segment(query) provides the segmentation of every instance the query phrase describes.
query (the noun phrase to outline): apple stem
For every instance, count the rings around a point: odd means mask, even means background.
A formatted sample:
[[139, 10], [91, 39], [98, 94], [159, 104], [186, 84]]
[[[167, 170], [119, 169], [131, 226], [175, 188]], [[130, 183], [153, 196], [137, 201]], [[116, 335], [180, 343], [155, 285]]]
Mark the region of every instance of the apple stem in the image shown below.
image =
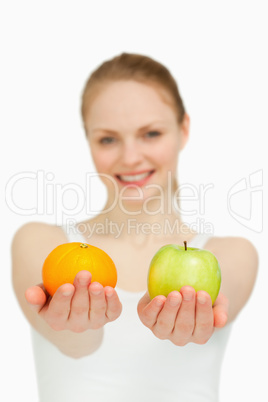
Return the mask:
[[184, 241], [185, 251], [187, 251], [187, 241]]

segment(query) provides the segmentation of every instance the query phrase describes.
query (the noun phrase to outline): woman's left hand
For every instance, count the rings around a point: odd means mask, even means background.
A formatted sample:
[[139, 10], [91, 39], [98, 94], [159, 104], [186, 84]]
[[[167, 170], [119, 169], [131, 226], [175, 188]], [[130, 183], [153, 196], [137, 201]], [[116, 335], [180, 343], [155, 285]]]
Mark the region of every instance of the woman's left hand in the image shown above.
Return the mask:
[[151, 301], [148, 292], [141, 298], [138, 304], [137, 309], [139, 317], [142, 323], [152, 331], [157, 338], [162, 339], [168, 339], [176, 345], [183, 346], [189, 343], [204, 344], [209, 340], [216, 328], [221, 328], [226, 324], [228, 317], [228, 299], [220, 292], [213, 306], [212, 305], [210, 295], [204, 291], [195, 292], [193, 288], [189, 286], [185, 286], [179, 291], [173, 291], [166, 297], [162, 295], [156, 297]]

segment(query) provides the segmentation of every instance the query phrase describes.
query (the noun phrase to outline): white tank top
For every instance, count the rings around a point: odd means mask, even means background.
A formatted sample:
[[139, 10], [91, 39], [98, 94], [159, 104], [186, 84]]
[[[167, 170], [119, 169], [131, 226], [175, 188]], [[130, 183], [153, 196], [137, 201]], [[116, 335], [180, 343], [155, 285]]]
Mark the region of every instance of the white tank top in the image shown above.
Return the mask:
[[[176, 346], [168, 340], [158, 340], [150, 330], [141, 323], [137, 311], [137, 305], [144, 292], [129, 292], [116, 287], [118, 294], [123, 306], [123, 311], [118, 319], [104, 326], [104, 337], [101, 345], [94, 353], [79, 359], [70, 358], [63, 354], [51, 343], [31, 327], [32, 338], [40, 402], [137, 402], [214, 402], [218, 401], [220, 374], [223, 357], [231, 328], [230, 324], [215, 333], [205, 345], [199, 345], [191, 343], [183, 347]], [[203, 248], [210, 236], [199, 234], [190, 241], [188, 247]], [[84, 237], [78, 233], [66, 234], [69, 242], [79, 241], [85, 242]]]

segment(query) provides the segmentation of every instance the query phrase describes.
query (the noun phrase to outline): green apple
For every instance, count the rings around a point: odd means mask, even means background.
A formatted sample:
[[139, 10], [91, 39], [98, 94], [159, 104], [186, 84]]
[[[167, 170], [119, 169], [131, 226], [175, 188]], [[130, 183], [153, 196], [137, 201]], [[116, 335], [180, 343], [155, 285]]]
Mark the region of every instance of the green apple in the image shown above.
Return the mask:
[[149, 295], [151, 299], [158, 295], [162, 295], [167, 296], [170, 292], [175, 290], [179, 291], [184, 286], [190, 286], [194, 288], [196, 292], [200, 290], [206, 291], [211, 297], [213, 305], [219, 293], [221, 282], [221, 272], [219, 264], [214, 254], [207, 250], [196, 248], [187, 247], [187, 243], [185, 241], [183, 246], [172, 244], [166, 245], [160, 248], [154, 256], [150, 264], [147, 281]]

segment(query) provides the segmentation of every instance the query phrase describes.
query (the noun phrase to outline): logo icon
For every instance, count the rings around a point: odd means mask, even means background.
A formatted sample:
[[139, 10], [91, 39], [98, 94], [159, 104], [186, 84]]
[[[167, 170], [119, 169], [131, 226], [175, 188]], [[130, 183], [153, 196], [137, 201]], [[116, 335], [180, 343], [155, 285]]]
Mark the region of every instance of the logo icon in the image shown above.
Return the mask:
[[261, 169], [250, 174], [247, 178], [243, 178], [234, 184], [230, 189], [227, 196], [227, 205], [230, 215], [239, 223], [249, 229], [258, 233], [261, 233], [263, 229], [263, 170]]

